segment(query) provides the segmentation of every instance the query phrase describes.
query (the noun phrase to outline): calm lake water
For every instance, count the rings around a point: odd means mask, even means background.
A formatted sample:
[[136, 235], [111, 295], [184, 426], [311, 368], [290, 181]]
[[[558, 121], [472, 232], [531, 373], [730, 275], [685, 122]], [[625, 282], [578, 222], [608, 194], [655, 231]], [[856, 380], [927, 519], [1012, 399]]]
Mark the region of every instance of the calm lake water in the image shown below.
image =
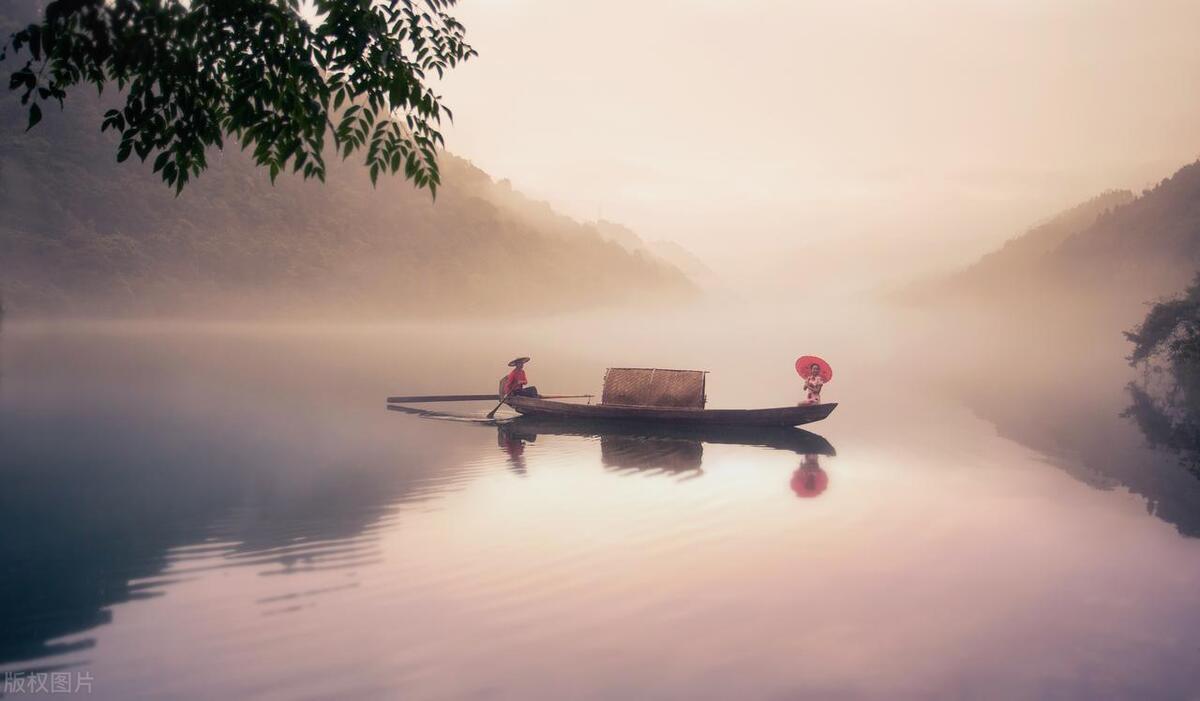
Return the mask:
[[[1122, 410], [1127, 402], [1122, 346], [983, 359], [929, 348], [914, 320], [886, 311], [707, 310], [632, 318], [613, 314], [495, 323], [317, 326], [188, 324], [6, 324], [0, 343], [0, 672], [34, 676], [62, 671], [86, 680], [96, 698], [580, 698], [1053, 699], [1200, 698], [1200, 482], [1171, 455], [1152, 452]], [[824, 355], [836, 369], [826, 399], [841, 403], [830, 419], [782, 445], [742, 445], [722, 437], [611, 434], [479, 421], [491, 404], [430, 405], [468, 418], [444, 421], [385, 410], [388, 393], [490, 392], [513, 355], [533, 355], [528, 374], [543, 392], [598, 392], [606, 365], [707, 368], [710, 407], [793, 404], [802, 394], [791, 361], [803, 352]]]

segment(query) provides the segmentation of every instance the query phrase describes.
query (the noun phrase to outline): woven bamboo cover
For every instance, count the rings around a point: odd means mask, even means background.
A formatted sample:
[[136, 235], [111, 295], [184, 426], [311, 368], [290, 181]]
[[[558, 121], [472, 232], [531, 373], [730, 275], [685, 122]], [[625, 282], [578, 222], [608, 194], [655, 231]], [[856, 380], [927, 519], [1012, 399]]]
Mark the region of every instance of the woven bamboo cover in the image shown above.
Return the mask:
[[684, 440], [648, 440], [643, 437], [615, 435], [602, 435], [600, 439], [602, 463], [605, 467], [621, 470], [627, 469], [644, 470], [662, 470], [674, 472], [693, 470], [701, 468], [703, 457], [703, 448], [701, 442]]
[[606, 373], [601, 403], [606, 404], [660, 407], [667, 408], [705, 408], [705, 375], [704, 371], [637, 368], [609, 368]]

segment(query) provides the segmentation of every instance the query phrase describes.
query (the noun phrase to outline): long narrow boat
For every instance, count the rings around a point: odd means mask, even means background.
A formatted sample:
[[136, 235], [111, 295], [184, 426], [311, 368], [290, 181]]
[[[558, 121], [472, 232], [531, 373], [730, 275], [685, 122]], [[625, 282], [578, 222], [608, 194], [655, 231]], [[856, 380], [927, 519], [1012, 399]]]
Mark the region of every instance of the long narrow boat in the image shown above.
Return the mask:
[[495, 422], [498, 428], [517, 437], [533, 440], [539, 435], [562, 435], [606, 438], [614, 437], [657, 442], [668, 441], [757, 446], [792, 452], [803, 455], [810, 454], [836, 456], [835, 448], [824, 437], [800, 428], [771, 426], [683, 424], [668, 422], [655, 422], [568, 418], [524, 415]]
[[810, 454], [836, 456], [835, 448], [822, 436], [794, 427], [656, 422], [529, 415], [482, 421], [476, 416], [442, 412], [390, 403], [386, 409], [431, 419], [451, 421], [498, 428], [501, 432], [531, 441], [544, 434], [606, 438], [612, 436], [653, 441], [692, 441], [705, 443], [758, 446], [793, 452], [804, 455]]
[[719, 426], [759, 426], [792, 427], [825, 419], [838, 405], [834, 403], [757, 409], [719, 409], [685, 408], [607, 404], [580, 404], [521, 396], [513, 396], [504, 401], [521, 415], [544, 417], [666, 423]]

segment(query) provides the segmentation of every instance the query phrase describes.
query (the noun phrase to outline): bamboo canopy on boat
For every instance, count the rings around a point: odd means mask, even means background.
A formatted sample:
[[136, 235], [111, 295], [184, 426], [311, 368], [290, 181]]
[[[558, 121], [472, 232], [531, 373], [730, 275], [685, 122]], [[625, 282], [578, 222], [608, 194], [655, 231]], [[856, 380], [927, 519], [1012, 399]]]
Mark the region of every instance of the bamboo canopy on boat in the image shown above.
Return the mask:
[[601, 404], [670, 408], [685, 408], [704, 409], [705, 403], [705, 371], [643, 368], [609, 368], [605, 375]]

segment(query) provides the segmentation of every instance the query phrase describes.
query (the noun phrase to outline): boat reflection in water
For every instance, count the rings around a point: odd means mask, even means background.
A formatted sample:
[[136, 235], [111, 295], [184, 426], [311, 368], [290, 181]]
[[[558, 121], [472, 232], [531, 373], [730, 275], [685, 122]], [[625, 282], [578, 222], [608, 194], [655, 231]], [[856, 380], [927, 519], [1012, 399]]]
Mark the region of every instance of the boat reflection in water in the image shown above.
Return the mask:
[[493, 420], [486, 420], [392, 404], [387, 409], [434, 419], [453, 420], [475, 425], [492, 426], [497, 430], [497, 445], [507, 457], [509, 467], [514, 473], [524, 476], [528, 471], [525, 456], [526, 444], [535, 442], [541, 435], [572, 436], [599, 440], [602, 465], [615, 472], [659, 473], [688, 480], [703, 475], [704, 444], [756, 446], [799, 454], [802, 459], [791, 480], [791, 489], [800, 497], [808, 498], [818, 496], [827, 489], [829, 477], [819, 464], [819, 456], [836, 456], [835, 448], [822, 436], [797, 428], [730, 426], [699, 426], [669, 425], [600, 420], [547, 418], [530, 416]]

